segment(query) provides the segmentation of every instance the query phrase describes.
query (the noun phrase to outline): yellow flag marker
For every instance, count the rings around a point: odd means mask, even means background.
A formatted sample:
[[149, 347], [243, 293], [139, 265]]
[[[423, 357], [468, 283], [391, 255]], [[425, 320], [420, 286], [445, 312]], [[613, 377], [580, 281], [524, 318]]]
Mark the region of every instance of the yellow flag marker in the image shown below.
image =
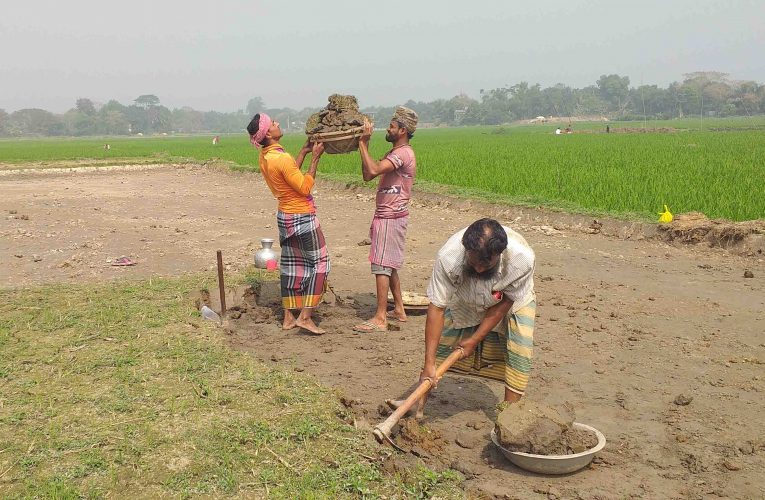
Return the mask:
[[672, 214], [669, 210], [666, 204], [664, 206], [664, 212], [660, 213], [659, 214], [659, 222], [662, 223], [668, 223], [672, 222], [673, 218]]

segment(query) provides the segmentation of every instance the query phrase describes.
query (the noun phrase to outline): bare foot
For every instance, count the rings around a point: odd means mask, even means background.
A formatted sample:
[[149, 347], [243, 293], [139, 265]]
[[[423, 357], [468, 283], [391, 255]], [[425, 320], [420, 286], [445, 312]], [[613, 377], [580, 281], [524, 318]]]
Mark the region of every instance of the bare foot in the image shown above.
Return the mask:
[[305, 320], [301, 319], [297, 319], [295, 323], [297, 327], [304, 329], [315, 335], [322, 335], [326, 333], [326, 330], [320, 328], [314, 323], [312, 319], [308, 318], [310, 319]]
[[[414, 415], [417, 420], [424, 418], [424, 401], [421, 399], [418, 404], [414, 405], [409, 409], [405, 415], [408, 416]], [[392, 409], [398, 409], [405, 401], [404, 399], [396, 400], [389, 399], [384, 402]]]
[[401, 312], [394, 310], [390, 310], [392, 311], [388, 311], [386, 315], [388, 319], [392, 319], [396, 320], [400, 322], [405, 322], [407, 321], [407, 317], [405, 312], [401, 311]]
[[290, 330], [295, 328], [298, 326], [295, 318], [293, 314], [285, 310], [285, 313], [282, 328], [284, 330]]

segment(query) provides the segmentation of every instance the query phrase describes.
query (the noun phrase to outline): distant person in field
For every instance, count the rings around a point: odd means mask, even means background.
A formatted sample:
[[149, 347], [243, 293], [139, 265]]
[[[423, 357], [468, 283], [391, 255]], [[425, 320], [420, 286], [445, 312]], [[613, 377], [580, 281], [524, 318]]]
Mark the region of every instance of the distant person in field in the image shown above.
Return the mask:
[[555, 135], [561, 135], [562, 132], [560, 127], [557, 127], [555, 131]]
[[[362, 175], [365, 182], [380, 177], [377, 189], [375, 210], [370, 229], [371, 244], [369, 254], [371, 273], [375, 276], [376, 292], [376, 313], [371, 319], [355, 326], [354, 330], [360, 332], [387, 331], [388, 319], [394, 319], [404, 323], [407, 319], [403, 304], [401, 284], [398, 270], [402, 268], [404, 260], [405, 240], [409, 218], [409, 202], [416, 171], [415, 153], [409, 143], [415, 132], [418, 121], [417, 112], [405, 107], [397, 107], [387, 129], [385, 139], [393, 146], [380, 161], [374, 161], [368, 149], [374, 125], [366, 121], [359, 143]], [[390, 290], [394, 300], [394, 309], [388, 314], [387, 307], [387, 297]]]
[[212, 140], [212, 144], [215, 145], [219, 144], [220, 140], [220, 137], [216, 135]]
[[[280, 266], [282, 303], [284, 310], [283, 329], [288, 330], [298, 327], [318, 336], [327, 332], [316, 325], [311, 314], [321, 301], [327, 286], [327, 277], [330, 271], [330, 259], [324, 236], [316, 212], [316, 208], [311, 194], [320, 158], [324, 150], [323, 144], [306, 142], [295, 159], [278, 143], [283, 134], [278, 122], [274, 121], [265, 113], [255, 115], [247, 127], [251, 143], [260, 150], [259, 165], [265, 181], [278, 202], [277, 220], [281, 250]], [[300, 169], [308, 152], [312, 154], [310, 166], [305, 175]]]
[[111, 149], [110, 144], [106, 143], [108, 144], [104, 144], [103, 149], [108, 151], [109, 150]]

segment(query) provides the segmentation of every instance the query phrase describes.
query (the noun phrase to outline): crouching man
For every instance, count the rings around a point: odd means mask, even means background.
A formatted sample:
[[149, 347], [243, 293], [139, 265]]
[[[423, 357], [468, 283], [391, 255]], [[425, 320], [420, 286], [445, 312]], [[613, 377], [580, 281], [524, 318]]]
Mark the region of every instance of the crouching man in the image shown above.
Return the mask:
[[[451, 236], [438, 253], [427, 292], [430, 302], [426, 317], [424, 367], [420, 376], [421, 381], [428, 378], [435, 382], [436, 364], [442, 362], [455, 348], [462, 348], [463, 356], [449, 371], [498, 380], [504, 383], [504, 400], [511, 403], [519, 400], [524, 393], [529, 379], [532, 357], [536, 302], [533, 277], [535, 262], [534, 252], [522, 236], [492, 219], [483, 218]], [[417, 410], [418, 417], [422, 415], [424, 400]], [[397, 406], [398, 401], [391, 401], [391, 406]]]

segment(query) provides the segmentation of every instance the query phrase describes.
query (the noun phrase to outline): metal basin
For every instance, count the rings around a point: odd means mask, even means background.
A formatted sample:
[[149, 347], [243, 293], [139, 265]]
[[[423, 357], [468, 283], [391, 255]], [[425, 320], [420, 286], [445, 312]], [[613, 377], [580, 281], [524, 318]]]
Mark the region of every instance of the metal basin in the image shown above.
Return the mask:
[[580, 453], [568, 455], [542, 455], [510, 451], [500, 445], [494, 428], [491, 432], [491, 438], [493, 442], [507, 459], [517, 466], [528, 471], [550, 475], [556, 475], [572, 473], [589, 465], [597, 453], [603, 449], [606, 443], [606, 438], [600, 431], [587, 425], [575, 422], [572, 428], [584, 430], [594, 433], [597, 437], [598, 441], [597, 445], [589, 450]]

